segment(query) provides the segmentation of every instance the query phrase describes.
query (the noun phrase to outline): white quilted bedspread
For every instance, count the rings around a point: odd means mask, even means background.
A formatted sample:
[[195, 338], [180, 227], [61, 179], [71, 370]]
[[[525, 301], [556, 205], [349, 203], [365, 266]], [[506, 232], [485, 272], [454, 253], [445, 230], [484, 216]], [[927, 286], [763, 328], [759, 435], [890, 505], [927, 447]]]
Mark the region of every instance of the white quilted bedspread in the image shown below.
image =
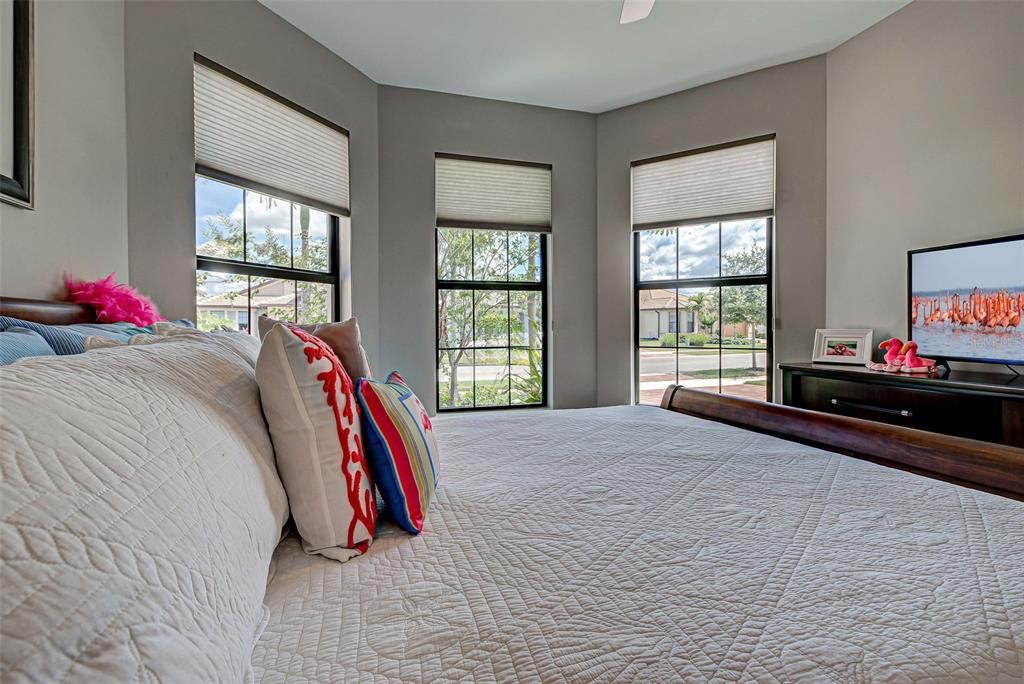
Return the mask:
[[365, 556], [345, 564], [303, 554], [294, 537], [283, 541], [275, 556], [266, 600], [272, 617], [252, 656], [256, 678], [265, 682], [432, 681], [634, 681], [1021, 682], [1024, 678], [1024, 504], [655, 408], [638, 407], [446, 417], [435, 421], [442, 448], [441, 485], [424, 534], [415, 538], [388, 528]]
[[287, 500], [273, 465], [273, 451], [263, 420], [253, 366], [259, 344], [246, 335], [229, 334], [174, 338], [155, 344], [98, 350], [75, 356], [31, 358], [0, 369], [0, 624], [0, 679], [4, 682], [233, 682], [250, 676], [251, 649], [266, 617], [262, 602], [267, 570], [287, 514]]

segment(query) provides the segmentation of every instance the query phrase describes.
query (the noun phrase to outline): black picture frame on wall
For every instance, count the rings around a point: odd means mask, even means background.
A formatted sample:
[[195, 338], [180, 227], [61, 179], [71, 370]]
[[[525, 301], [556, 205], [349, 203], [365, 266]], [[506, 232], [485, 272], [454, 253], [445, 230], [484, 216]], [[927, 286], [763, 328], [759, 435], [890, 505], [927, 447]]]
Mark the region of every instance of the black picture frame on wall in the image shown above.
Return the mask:
[[27, 209], [33, 208], [33, 161], [34, 151], [33, 26], [34, 0], [6, 0], [5, 4], [9, 4], [12, 14], [12, 30], [10, 44], [0, 46], [4, 53], [2, 57], [3, 61], [11, 60], [13, 68], [12, 81], [13, 95], [11, 102], [12, 139], [8, 141], [13, 156], [10, 176], [0, 171], [0, 201]]

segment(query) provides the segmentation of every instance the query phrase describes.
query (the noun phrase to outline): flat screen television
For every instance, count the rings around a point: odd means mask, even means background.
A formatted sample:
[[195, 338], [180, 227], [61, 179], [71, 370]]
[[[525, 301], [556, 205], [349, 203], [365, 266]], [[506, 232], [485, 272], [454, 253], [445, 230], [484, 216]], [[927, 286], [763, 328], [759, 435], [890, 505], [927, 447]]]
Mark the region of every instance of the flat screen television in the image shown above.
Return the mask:
[[908, 255], [908, 338], [918, 342], [921, 355], [940, 359], [1024, 365], [1024, 234], [911, 251]]

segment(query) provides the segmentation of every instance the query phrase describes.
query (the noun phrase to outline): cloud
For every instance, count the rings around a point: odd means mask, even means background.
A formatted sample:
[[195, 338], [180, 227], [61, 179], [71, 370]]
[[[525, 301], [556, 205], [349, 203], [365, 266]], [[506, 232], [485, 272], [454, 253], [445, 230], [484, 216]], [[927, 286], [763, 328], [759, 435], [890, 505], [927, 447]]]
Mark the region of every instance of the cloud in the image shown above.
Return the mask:
[[[246, 197], [246, 222], [247, 232], [251, 235], [262, 235], [268, 226], [280, 237], [290, 238], [291, 230], [291, 204], [285, 201], [273, 199], [254, 193], [249, 193]], [[232, 211], [232, 217], [241, 220], [241, 206], [239, 205]], [[259, 232], [254, 234], [254, 230]]]
[[706, 224], [699, 226], [687, 226], [679, 228], [679, 278], [717, 276], [719, 272], [718, 235], [718, 224]]
[[[683, 226], [672, 232], [645, 231], [641, 233], [639, 250], [640, 276], [641, 280], [656, 280], [713, 277], [719, 276], [719, 227], [717, 223], [703, 225]], [[721, 223], [721, 253], [728, 254], [748, 250], [754, 243], [764, 246], [766, 238], [766, 223], [764, 219], [756, 219]], [[677, 238], [678, 242], [678, 265], [677, 260]]]
[[639, 242], [640, 248], [639, 262], [640, 276], [641, 280], [656, 280], [671, 279], [676, 277], [676, 255], [675, 236], [671, 234], [661, 234], [654, 232], [645, 232], [641, 234]]
[[766, 223], [764, 219], [756, 219], [756, 220], [728, 222], [722, 224], [722, 233], [723, 253], [728, 254], [748, 250], [754, 243], [764, 246], [766, 238]]

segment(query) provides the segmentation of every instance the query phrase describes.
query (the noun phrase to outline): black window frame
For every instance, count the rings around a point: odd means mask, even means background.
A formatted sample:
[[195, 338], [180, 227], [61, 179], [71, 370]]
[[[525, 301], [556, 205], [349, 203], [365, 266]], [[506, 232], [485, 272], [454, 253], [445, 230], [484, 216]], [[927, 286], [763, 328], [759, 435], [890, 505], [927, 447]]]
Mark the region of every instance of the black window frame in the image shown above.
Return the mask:
[[[242, 202], [243, 212], [242, 227], [243, 261], [196, 254], [196, 271], [206, 271], [231, 275], [248, 275], [251, 289], [251, 277], [257, 277], [332, 285], [332, 305], [330, 315], [332, 323], [341, 319], [341, 285], [339, 248], [340, 218], [337, 214], [289, 197], [289, 193], [277, 191], [266, 185], [248, 182], [242, 178], [196, 165], [195, 176], [242, 189]], [[290, 204], [304, 206], [320, 211], [328, 216], [327, 241], [328, 271], [316, 271], [294, 267], [294, 211], [289, 211], [290, 219], [289, 251], [293, 267], [286, 267], [245, 261], [248, 246], [246, 198], [249, 193], [264, 195]], [[255, 333], [250, 293], [247, 297], [248, 332]], [[296, 291], [296, 308], [298, 305], [298, 295]]]
[[[500, 229], [507, 233], [530, 233], [538, 236], [540, 265], [539, 269], [540, 279], [536, 281], [442, 279], [438, 252], [440, 231], [445, 229], [478, 230], [495, 231], [495, 226], [477, 226], [459, 221], [459, 225], [438, 225], [434, 230], [435, 295], [434, 299], [435, 321], [434, 331], [435, 349], [435, 404], [437, 413], [450, 413], [472, 411], [513, 410], [545, 408], [549, 405], [549, 380], [548, 370], [549, 340], [548, 305], [548, 232], [528, 231], [512, 226]], [[459, 290], [472, 292], [474, 304], [474, 326], [476, 293], [483, 291], [516, 291], [539, 292], [541, 296], [541, 362], [542, 382], [540, 403], [476, 406], [475, 373], [476, 362], [474, 356], [474, 389], [473, 406], [441, 407], [441, 398], [439, 365], [441, 352], [461, 349], [457, 347], [441, 347], [440, 333], [440, 290]], [[513, 350], [525, 350], [529, 352], [531, 348], [511, 344], [511, 327], [510, 323], [507, 346], [470, 347], [475, 351], [491, 349], [508, 350], [510, 357]], [[471, 248], [470, 264], [475, 262], [475, 234]], [[509, 377], [509, 398], [511, 403], [511, 371]]]
[[[640, 234], [657, 227], [638, 228], [633, 231], [633, 386], [633, 404], [640, 404], [640, 291], [645, 290], [670, 290], [701, 288], [718, 288], [719, 333], [718, 358], [718, 394], [722, 394], [722, 356], [721, 331], [724, 326], [721, 320], [723, 308], [722, 295], [723, 288], [733, 286], [766, 285], [766, 402], [773, 402], [774, 367], [773, 263], [774, 214], [758, 214], [756, 215], [728, 216], [680, 222], [664, 226], [677, 229], [689, 226], [717, 223], [719, 236], [719, 276], [713, 277], [681, 278], [645, 281], [640, 279]], [[721, 246], [722, 223], [743, 219], [764, 219], [766, 223], [766, 267], [765, 274], [728, 276], [721, 276], [722, 255]], [[676, 383], [679, 376], [678, 339], [676, 345]], [[679, 259], [679, 238], [676, 234], [676, 264]], [[676, 299], [677, 322], [679, 318], [678, 298]], [[744, 347], [745, 352], [751, 348]]]

